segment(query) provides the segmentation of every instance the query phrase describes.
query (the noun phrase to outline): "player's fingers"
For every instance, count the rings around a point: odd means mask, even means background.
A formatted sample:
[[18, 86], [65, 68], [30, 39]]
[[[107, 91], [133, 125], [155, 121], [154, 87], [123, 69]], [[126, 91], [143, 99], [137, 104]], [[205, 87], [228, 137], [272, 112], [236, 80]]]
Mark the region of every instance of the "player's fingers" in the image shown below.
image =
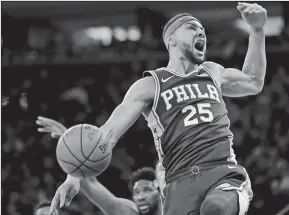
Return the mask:
[[51, 133], [51, 137], [54, 138], [58, 138], [60, 136], [55, 133]]
[[267, 13], [267, 10], [262, 7], [255, 9], [255, 12], [258, 13]]
[[45, 132], [48, 133], [46, 132], [50, 133], [51, 131], [51, 129], [46, 127], [42, 127], [44, 128], [38, 128], [37, 130], [40, 132]]
[[41, 120], [36, 120], [36, 124], [41, 125], [43, 124]]
[[243, 8], [241, 6], [237, 6], [237, 8], [241, 13]]
[[238, 5], [246, 7], [250, 7], [250, 6], [254, 5], [254, 4], [243, 2], [238, 2]]
[[52, 125], [52, 123], [43, 121], [44, 120], [37, 120], [36, 123], [37, 124], [41, 126], [47, 127], [51, 127]]
[[68, 196], [67, 196], [65, 205], [68, 206], [69, 206], [74, 197], [78, 192], [78, 191], [74, 189], [70, 189], [72, 190], [70, 191]]
[[253, 9], [249, 7], [248, 7], [243, 10], [242, 11], [243, 13], [248, 14], [249, 14], [249, 12]]
[[45, 117], [40, 116], [36, 117], [40, 120], [48, 122], [50, 121], [54, 121], [53, 120]]
[[59, 191], [58, 189], [51, 203], [50, 209], [48, 215], [53, 215], [56, 208], [58, 204], [60, 199]]
[[242, 8], [240, 9], [245, 9], [247, 7], [240, 2], [238, 2], [238, 6], [236, 6]]
[[40, 125], [41, 126], [50, 126], [50, 125], [41, 120], [36, 120], [36, 124]]
[[250, 8], [245, 12], [249, 14], [253, 14], [256, 10], [256, 8], [252, 8], [254, 7]]
[[64, 206], [67, 195], [69, 192], [65, 187], [62, 187], [61, 191], [60, 192], [60, 208], [62, 208]]
[[41, 121], [43, 121], [41, 122], [47, 125], [50, 125], [55, 123], [55, 120], [54, 120], [47, 118], [39, 116], [38, 115], [38, 120]]

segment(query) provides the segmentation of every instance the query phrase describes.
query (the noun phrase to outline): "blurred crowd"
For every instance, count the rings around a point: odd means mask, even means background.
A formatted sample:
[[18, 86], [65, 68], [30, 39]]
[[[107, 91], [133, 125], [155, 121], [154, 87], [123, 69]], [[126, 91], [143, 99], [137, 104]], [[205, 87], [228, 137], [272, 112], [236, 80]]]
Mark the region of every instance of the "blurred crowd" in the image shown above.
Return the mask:
[[[37, 22], [26, 21], [34, 26], [34, 39], [20, 37], [17, 41], [9, 36], [23, 34], [23, 28], [10, 28], [14, 20], [8, 17], [10, 25], [5, 25], [2, 31], [2, 87], [1, 103], [2, 115], [1, 137], [2, 165], [1, 169], [2, 181], [1, 189], [3, 214], [10, 215], [32, 214], [34, 206], [41, 200], [51, 200], [57, 188], [67, 177], [56, 162], [55, 153], [57, 141], [48, 134], [39, 134], [35, 122], [38, 115], [57, 120], [67, 127], [82, 123], [87, 123], [101, 126], [108, 118], [114, 109], [121, 101], [130, 85], [141, 76], [144, 70], [166, 66], [167, 56], [158, 36], [145, 32], [154, 32], [149, 25], [142, 32], [141, 41], [112, 41], [110, 46], [104, 47], [100, 44], [94, 44], [93, 48], [83, 50], [81, 47], [75, 47], [52, 27], [47, 24], [46, 28], [51, 30], [37, 32]], [[254, 196], [248, 215], [275, 214], [289, 203], [289, 77], [289, 52], [279, 50], [278, 48], [267, 51], [267, 72], [264, 89], [259, 95], [240, 98], [225, 98], [234, 137], [234, 148], [238, 162], [247, 169], [252, 182]], [[114, 152], [110, 167], [99, 177], [99, 181], [119, 197], [131, 198], [127, 183], [132, 171], [144, 166], [154, 166], [157, 160], [153, 139], [144, 119], [141, 117], [136, 123], [121, 139]], [[239, 52], [237, 46], [226, 54], [217, 47], [215, 55], [209, 55], [208, 59], [221, 64], [226, 67], [242, 68], [246, 52]], [[100, 211], [87, 200], [83, 195], [79, 194], [73, 201], [71, 206], [61, 211], [60, 215], [103, 215]], [[270, 43], [280, 45], [286, 34], [272, 39]], [[246, 41], [241, 41], [246, 48]]]
[[[33, 206], [40, 200], [52, 198], [56, 189], [65, 179], [65, 175], [59, 167], [55, 158], [55, 149], [57, 141], [49, 136], [38, 133], [35, 121], [38, 115], [52, 118], [62, 123], [67, 127], [80, 123], [88, 123], [100, 126], [106, 121], [116, 105], [119, 104], [127, 89], [141, 74], [144, 69], [151, 69], [151, 65], [164, 66], [166, 61], [158, 61], [153, 63], [145, 61], [124, 64], [63, 66], [45, 66], [3, 67], [2, 72], [2, 199], [2, 206], [7, 215], [16, 215], [28, 212], [32, 213]], [[246, 167], [251, 178], [255, 195], [250, 210], [252, 215], [265, 214], [273, 214], [288, 203], [289, 195], [289, 149], [288, 145], [289, 135], [288, 124], [289, 120], [289, 76], [288, 67], [285, 63], [288, 55], [268, 55], [268, 66], [265, 86], [262, 92], [256, 96], [234, 99], [226, 98], [232, 130], [235, 136], [234, 147], [239, 163]], [[145, 120], [141, 117], [137, 122], [121, 140], [114, 152], [111, 167], [98, 179], [117, 196], [130, 198], [127, 181], [132, 171], [143, 166], [153, 166], [157, 158], [150, 132], [146, 127]], [[97, 208], [90, 204], [83, 196], [79, 195], [71, 208], [69, 214], [96, 214]], [[221, 59], [212, 59], [226, 66], [241, 67], [243, 56], [235, 56], [232, 60], [223, 63]]]

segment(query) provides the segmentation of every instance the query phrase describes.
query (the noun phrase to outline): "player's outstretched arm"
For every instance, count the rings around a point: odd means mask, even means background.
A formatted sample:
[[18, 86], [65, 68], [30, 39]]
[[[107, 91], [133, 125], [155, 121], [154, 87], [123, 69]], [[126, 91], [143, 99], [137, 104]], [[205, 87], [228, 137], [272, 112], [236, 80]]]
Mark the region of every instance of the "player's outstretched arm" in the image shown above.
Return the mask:
[[105, 124], [99, 128], [102, 135], [102, 141], [108, 145], [108, 146], [113, 148], [118, 140], [135, 122], [146, 108], [147, 108], [152, 104], [155, 92], [155, 83], [153, 77], [149, 76], [139, 80], [132, 85], [126, 94], [121, 104], [117, 106]]
[[58, 205], [61, 209], [64, 205], [69, 206], [74, 196], [79, 192], [80, 188], [90, 201], [96, 205], [107, 215], [121, 215], [123, 214], [128, 215], [132, 215], [137, 214], [137, 210], [136, 205], [132, 202], [128, 200], [121, 198], [116, 197], [95, 179], [91, 178], [82, 179], [74, 177], [68, 174], [66, 180], [57, 190], [53, 198], [48, 215], [53, 215]]
[[114, 195], [96, 179], [94, 178], [89, 178], [81, 180], [80, 184], [81, 186], [81, 190], [89, 200], [99, 208], [104, 214], [109, 215], [136, 215], [138, 214], [138, 210], [135, 204], [131, 201], [127, 199], [119, 198]]
[[265, 76], [267, 63], [266, 59], [265, 46], [265, 36], [263, 28], [267, 20], [267, 11], [261, 6], [255, 3], [254, 4], [244, 3], [239, 3], [237, 8], [241, 13], [242, 17], [247, 23], [250, 27], [249, 43], [248, 48], [247, 54], [243, 66], [242, 71], [235, 69], [225, 69], [222, 73], [222, 91], [225, 96], [236, 97], [251, 95], [254, 95], [258, 93], [262, 90], [264, 83]]

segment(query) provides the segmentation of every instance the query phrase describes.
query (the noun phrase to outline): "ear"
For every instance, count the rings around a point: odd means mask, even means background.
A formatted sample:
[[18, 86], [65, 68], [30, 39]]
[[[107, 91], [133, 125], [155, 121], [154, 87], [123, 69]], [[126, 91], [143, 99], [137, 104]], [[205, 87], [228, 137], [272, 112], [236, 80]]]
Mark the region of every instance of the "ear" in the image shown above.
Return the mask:
[[175, 35], [169, 35], [171, 36], [167, 36], [167, 44], [169, 44], [171, 46], [175, 47], [176, 45], [176, 40]]
[[159, 187], [159, 185], [156, 179], [155, 181], [154, 179], [153, 184], [156, 189], [160, 188]]

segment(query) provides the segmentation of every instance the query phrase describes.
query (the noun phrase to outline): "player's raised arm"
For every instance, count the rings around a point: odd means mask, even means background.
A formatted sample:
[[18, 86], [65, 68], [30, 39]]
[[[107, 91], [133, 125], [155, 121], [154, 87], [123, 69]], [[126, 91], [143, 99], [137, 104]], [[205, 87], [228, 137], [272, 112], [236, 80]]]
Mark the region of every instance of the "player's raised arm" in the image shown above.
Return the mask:
[[83, 179], [80, 184], [81, 184], [81, 190], [89, 200], [99, 208], [104, 214], [109, 215], [136, 215], [138, 214], [138, 210], [135, 204], [131, 201], [127, 199], [119, 198], [112, 194], [110, 191], [94, 178], [86, 178], [88, 179]]
[[125, 97], [121, 104], [117, 106], [106, 123], [99, 128], [102, 134], [102, 138], [109, 146], [114, 147], [119, 138], [132, 126], [146, 108], [147, 108], [152, 104], [155, 92], [155, 83], [153, 77], [149, 76], [139, 80], [132, 85], [125, 96]]
[[265, 42], [265, 36], [263, 28], [266, 22], [267, 18], [267, 11], [261, 6], [255, 3], [254, 4], [244, 3], [239, 3], [237, 8], [241, 13], [242, 17], [247, 23], [250, 27], [249, 43], [248, 48], [247, 54], [243, 66], [242, 71], [235, 69], [223, 69], [222, 76], [222, 86], [221, 84], [222, 91], [225, 96], [236, 97], [251, 95], [254, 95], [258, 93], [262, 90], [264, 83], [267, 61], [266, 63]]

